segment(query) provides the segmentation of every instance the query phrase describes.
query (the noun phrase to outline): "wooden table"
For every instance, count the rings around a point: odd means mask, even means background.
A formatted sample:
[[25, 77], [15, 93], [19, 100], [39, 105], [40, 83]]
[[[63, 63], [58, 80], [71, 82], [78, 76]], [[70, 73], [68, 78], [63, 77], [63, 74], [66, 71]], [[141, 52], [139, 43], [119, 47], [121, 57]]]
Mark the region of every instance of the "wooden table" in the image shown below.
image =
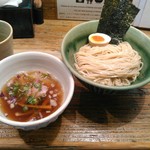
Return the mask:
[[[51, 124], [45, 128], [34, 131], [25, 131], [14, 129], [13, 127], [0, 123], [0, 149], [42, 149], [150, 149], [150, 84], [147, 85], [139, 89], [132, 90], [128, 92], [119, 93], [115, 95], [98, 95], [93, 93], [89, 91], [84, 87], [76, 80], [74, 95], [70, 104], [62, 115], [58, 119], [57, 121]], [[73, 21], [51, 20], [45, 20], [44, 24], [40, 25], [35, 25], [35, 37], [30, 39], [14, 39], [14, 49], [15, 53], [18, 53], [26, 51], [40, 51], [55, 55], [61, 59], [60, 50], [62, 40], [67, 31], [77, 24], [81, 23], [81, 21]], [[150, 31], [143, 30], [146, 34], [150, 36]]]

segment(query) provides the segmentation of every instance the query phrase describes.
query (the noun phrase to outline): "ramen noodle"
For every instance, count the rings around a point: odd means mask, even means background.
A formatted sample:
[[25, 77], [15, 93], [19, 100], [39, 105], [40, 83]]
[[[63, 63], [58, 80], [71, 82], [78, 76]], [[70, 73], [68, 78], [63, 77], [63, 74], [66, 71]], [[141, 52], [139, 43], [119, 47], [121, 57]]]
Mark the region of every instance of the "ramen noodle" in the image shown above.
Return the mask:
[[78, 52], [76, 52], [74, 56], [75, 58], [75, 64], [74, 64], [79, 73], [84, 76], [84, 77], [97, 83], [98, 83], [109, 86], [122, 86], [129, 85], [136, 80], [143, 66], [143, 62], [141, 61], [141, 57], [138, 53], [138, 52], [134, 50], [128, 42], [123, 42], [118, 45], [109, 44], [105, 46], [101, 47], [97, 46], [92, 46], [88, 44], [80, 48]]

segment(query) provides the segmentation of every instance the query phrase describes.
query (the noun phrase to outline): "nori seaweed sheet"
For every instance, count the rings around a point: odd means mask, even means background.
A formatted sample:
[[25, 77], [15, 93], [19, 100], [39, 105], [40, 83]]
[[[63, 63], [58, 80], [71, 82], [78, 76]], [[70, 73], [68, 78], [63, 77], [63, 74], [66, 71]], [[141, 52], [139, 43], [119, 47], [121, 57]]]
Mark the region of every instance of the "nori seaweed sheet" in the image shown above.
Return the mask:
[[104, 6], [102, 11], [101, 18], [98, 25], [97, 32], [108, 34], [112, 39], [111, 43], [117, 44], [118, 42], [123, 40], [123, 38], [137, 14], [138, 14], [139, 10], [139, 9], [132, 4], [132, 0], [105, 0]]

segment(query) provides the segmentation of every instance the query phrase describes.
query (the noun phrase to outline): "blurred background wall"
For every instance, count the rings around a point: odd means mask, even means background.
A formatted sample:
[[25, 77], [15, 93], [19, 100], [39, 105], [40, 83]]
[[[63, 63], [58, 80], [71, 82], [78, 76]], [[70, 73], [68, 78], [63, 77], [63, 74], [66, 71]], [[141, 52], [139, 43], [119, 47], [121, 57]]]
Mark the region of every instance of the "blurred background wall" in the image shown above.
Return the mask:
[[57, 19], [57, 0], [42, 0], [43, 4], [44, 16], [45, 19]]
[[[133, 0], [133, 2], [137, 7], [141, 9], [140, 13], [138, 15], [135, 20], [133, 24], [136, 26], [146, 28], [150, 28], [150, 21], [149, 17], [150, 9], [150, 0]], [[57, 0], [42, 0], [43, 4], [44, 14], [44, 18], [47, 19], [57, 19]]]

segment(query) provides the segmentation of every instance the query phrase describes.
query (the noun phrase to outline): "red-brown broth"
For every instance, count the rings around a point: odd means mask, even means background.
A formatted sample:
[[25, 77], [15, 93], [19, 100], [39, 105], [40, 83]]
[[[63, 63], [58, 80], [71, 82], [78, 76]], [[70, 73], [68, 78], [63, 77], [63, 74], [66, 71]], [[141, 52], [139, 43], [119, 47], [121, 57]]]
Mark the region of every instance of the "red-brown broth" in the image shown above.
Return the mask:
[[[51, 114], [57, 110], [61, 105], [63, 98], [63, 90], [59, 81], [54, 78], [50, 73], [36, 70], [36, 71], [23, 72], [16, 75], [9, 80], [3, 87], [0, 93], [0, 106], [2, 111], [6, 117], [12, 120], [24, 122], [38, 120], [47, 116]], [[33, 108], [30, 106], [37, 107], [51, 107], [49, 108], [44, 108], [46, 109], [40, 108]]]

